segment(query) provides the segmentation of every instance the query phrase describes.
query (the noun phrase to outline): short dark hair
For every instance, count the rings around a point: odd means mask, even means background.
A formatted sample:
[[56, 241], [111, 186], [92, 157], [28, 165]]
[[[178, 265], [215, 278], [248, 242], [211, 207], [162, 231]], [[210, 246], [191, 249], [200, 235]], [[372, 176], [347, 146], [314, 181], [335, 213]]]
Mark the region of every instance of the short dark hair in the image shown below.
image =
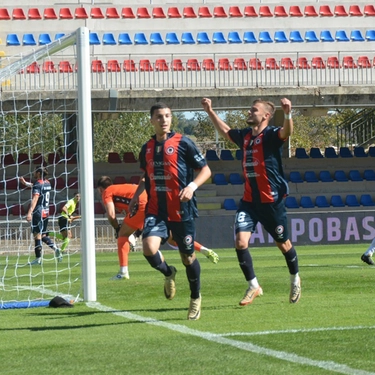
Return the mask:
[[48, 175], [48, 171], [46, 167], [40, 166], [36, 168], [35, 173], [40, 173], [42, 178], [46, 177]]
[[162, 102], [157, 102], [159, 103], [156, 103], [151, 107], [150, 112], [150, 117], [152, 117], [155, 111], [160, 109], [164, 109], [166, 108], [170, 109], [170, 107], [166, 104]]
[[101, 187], [105, 189], [109, 186], [113, 185], [112, 179], [108, 176], [103, 176], [99, 178], [97, 185], [99, 187]]

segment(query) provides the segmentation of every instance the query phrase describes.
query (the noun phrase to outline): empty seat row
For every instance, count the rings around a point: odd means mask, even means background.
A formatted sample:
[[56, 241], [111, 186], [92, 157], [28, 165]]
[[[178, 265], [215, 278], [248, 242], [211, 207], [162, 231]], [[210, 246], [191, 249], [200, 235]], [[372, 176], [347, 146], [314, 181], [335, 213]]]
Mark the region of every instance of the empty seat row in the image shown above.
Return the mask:
[[38, 153], [33, 153], [35, 154], [29, 156], [27, 153], [19, 153], [13, 157], [13, 154], [6, 154], [0, 156], [0, 164], [2, 167], [6, 166], [17, 165], [28, 165], [31, 163], [37, 165], [47, 165], [46, 160], [50, 164], [66, 163], [69, 164], [77, 164], [76, 154], [68, 153], [62, 156], [58, 153], [49, 153], [46, 159], [42, 154]]
[[30, 8], [26, 11], [21, 8], [14, 8], [10, 11], [6, 8], [0, 8], [0, 20], [17, 20], [66, 19], [88, 19], [86, 18], [101, 19], [106, 18], [110, 19], [123, 18], [130, 19], [138, 18], [142, 19], [155, 18], [207, 18], [216, 17], [220, 18], [233, 17], [315, 17], [322, 16], [320, 17], [375, 16], [375, 8], [373, 4], [367, 4], [362, 7], [360, 5], [352, 4], [348, 6], [337, 4], [332, 8], [328, 5], [321, 5], [317, 8], [313, 5], [306, 5], [303, 9], [296, 5], [291, 5], [288, 10], [282, 5], [277, 5], [272, 8], [267, 5], [260, 5], [257, 9], [253, 6], [244, 6], [243, 10], [238, 6], [230, 6], [227, 10], [222, 6], [215, 6], [210, 9], [208, 6], [199, 6], [196, 10], [191, 6], [185, 6], [181, 10], [176, 6], [169, 7], [166, 11], [161, 7], [138, 7], [134, 10], [130, 7], [124, 7], [120, 10], [115, 7], [107, 7], [104, 11], [99, 7], [90, 7], [92, 8], [79, 7], [75, 8], [73, 12], [69, 7], [63, 7], [59, 9], [50, 8], [46, 8], [42, 11], [37, 8]]
[[296, 158], [300, 159], [317, 158], [317, 159], [326, 157], [327, 158], [337, 158], [342, 157], [342, 158], [365, 157], [375, 157], [375, 146], [370, 146], [367, 153], [363, 146], [357, 146], [351, 151], [349, 147], [340, 147], [337, 153], [334, 147], [325, 147], [323, 154], [319, 147], [311, 147], [309, 155], [305, 148], [296, 148], [295, 155]]
[[138, 162], [133, 152], [125, 152], [121, 157], [119, 153], [115, 152], [110, 152], [108, 155], [108, 159], [107, 159], [109, 163], [123, 163], [121, 162], [130, 163], [134, 163]]
[[322, 208], [337, 207], [335, 208], [346, 207], [375, 206], [375, 203], [373, 199], [370, 194], [362, 194], [358, 199], [356, 195], [352, 194], [347, 194], [344, 199], [339, 195], [332, 195], [329, 199], [324, 195], [316, 196], [315, 200], [308, 196], [301, 196], [299, 203], [294, 196], [286, 196], [285, 203], [286, 207], [291, 209], [296, 208], [316, 208], [314, 207]]
[[320, 171], [317, 175], [314, 171], [305, 171], [303, 175], [298, 171], [291, 171], [289, 175], [289, 181], [293, 183], [300, 183], [307, 182], [312, 183], [321, 181], [322, 182], [331, 182], [335, 181], [340, 182], [356, 181], [360, 182], [365, 180], [368, 181], [375, 181], [375, 171], [371, 169], [365, 169], [362, 175], [358, 170], [351, 170], [347, 173], [343, 170], [337, 170], [332, 173], [327, 170]]
[[237, 172], [232, 172], [231, 174], [230, 172], [228, 179], [226, 177], [224, 173], [217, 173], [213, 175], [212, 182], [216, 185], [226, 185], [230, 184], [235, 185], [242, 185], [244, 181], [241, 174]]

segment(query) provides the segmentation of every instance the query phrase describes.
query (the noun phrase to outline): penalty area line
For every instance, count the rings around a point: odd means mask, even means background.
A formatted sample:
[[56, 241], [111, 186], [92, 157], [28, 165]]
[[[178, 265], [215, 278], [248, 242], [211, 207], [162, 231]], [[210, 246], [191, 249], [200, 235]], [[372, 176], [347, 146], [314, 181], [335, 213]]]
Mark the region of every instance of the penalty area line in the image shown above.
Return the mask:
[[156, 326], [165, 328], [177, 332], [197, 337], [212, 342], [233, 347], [257, 354], [263, 355], [298, 364], [312, 366], [342, 374], [351, 375], [375, 375], [375, 373], [351, 368], [345, 365], [329, 361], [319, 361], [304, 357], [291, 353], [269, 349], [251, 343], [239, 341], [223, 337], [223, 335], [200, 331], [182, 325], [169, 323], [157, 320], [153, 318], [145, 317], [125, 311], [120, 311], [110, 307], [101, 304], [97, 302], [86, 302], [86, 305], [90, 308], [106, 312], [110, 312], [115, 315], [123, 318]]

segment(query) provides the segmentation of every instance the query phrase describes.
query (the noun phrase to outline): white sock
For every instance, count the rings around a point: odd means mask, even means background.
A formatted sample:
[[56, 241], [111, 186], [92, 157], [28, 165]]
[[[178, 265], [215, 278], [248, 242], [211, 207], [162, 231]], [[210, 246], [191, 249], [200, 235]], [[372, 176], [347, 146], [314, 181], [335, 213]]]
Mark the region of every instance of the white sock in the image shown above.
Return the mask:
[[294, 275], [290, 275], [290, 280], [292, 284], [297, 284], [299, 280], [299, 274], [297, 273]]
[[373, 254], [375, 250], [375, 238], [374, 238], [371, 243], [366, 252], [365, 251], [365, 255], [372, 257]]
[[128, 266], [121, 266], [120, 269], [120, 273], [124, 273], [122, 274], [127, 273], [128, 273]]
[[251, 289], [255, 289], [259, 287], [259, 284], [257, 279], [256, 277], [252, 279], [249, 282], [249, 286]]

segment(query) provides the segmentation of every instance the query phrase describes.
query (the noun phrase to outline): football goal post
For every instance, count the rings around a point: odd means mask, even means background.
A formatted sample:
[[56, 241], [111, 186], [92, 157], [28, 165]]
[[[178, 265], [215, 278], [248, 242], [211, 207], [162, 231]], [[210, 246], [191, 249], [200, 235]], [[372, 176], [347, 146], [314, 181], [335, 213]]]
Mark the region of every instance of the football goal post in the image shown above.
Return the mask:
[[[95, 229], [94, 220], [93, 160], [89, 36], [89, 29], [82, 27], [76, 31], [30, 53], [0, 59], [0, 108], [1, 112], [0, 121], [1, 188], [0, 193], [0, 309], [45, 306], [56, 294], [70, 300], [96, 301]], [[42, 242], [42, 262], [33, 265], [35, 243], [27, 217], [32, 197], [33, 172], [40, 166], [47, 168], [48, 176], [52, 189], [49, 195], [49, 221], [47, 230], [53, 242], [59, 249], [65, 239], [61, 236], [58, 218], [65, 203], [79, 192], [81, 196], [77, 213], [81, 218], [71, 223], [72, 237], [62, 253], [62, 260], [57, 257], [53, 247]]]

